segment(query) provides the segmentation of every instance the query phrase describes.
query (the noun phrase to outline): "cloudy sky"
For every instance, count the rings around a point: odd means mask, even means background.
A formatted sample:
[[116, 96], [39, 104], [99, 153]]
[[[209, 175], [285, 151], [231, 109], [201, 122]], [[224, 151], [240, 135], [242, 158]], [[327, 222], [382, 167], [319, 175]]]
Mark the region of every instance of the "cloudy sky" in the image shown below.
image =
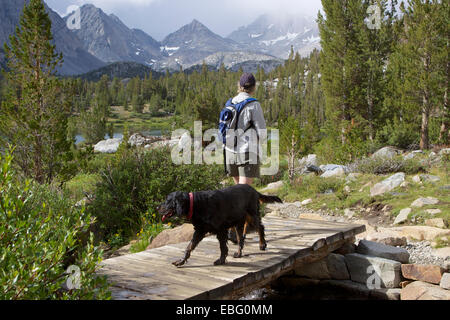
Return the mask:
[[167, 35], [195, 19], [199, 20], [214, 32], [222, 36], [227, 36], [238, 27], [252, 23], [259, 15], [267, 13], [277, 14], [300, 13], [315, 17], [321, 6], [321, 0], [44, 0], [50, 7], [61, 15], [65, 15], [69, 6], [74, 5], [82, 5], [86, 3], [91, 3], [100, 8], [107, 13], [115, 13], [128, 27], [142, 29], [157, 40], [161, 40]]

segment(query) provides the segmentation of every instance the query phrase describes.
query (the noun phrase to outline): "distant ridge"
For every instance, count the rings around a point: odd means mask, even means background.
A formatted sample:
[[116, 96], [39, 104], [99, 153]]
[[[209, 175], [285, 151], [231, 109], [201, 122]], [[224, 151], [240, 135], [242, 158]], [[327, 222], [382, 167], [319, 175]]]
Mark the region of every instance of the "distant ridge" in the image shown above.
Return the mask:
[[[146, 64], [150, 66], [157, 60], [162, 59], [164, 55], [160, 52], [160, 43], [141, 30], [137, 29], [130, 29], [114, 14], [108, 15], [100, 9], [91, 4], [87, 4], [80, 7], [81, 19], [81, 28], [73, 31], [83, 43], [84, 49], [106, 63], [125, 61], [131, 61]], [[66, 22], [69, 16], [65, 17]]]
[[[64, 57], [64, 65], [57, 71], [63, 75], [70, 75], [82, 73], [105, 65], [101, 60], [85, 51], [81, 42], [67, 27], [65, 21], [55, 12], [46, 5], [46, 9], [52, 22], [52, 31], [54, 38], [54, 43], [58, 52], [62, 52]], [[3, 44], [9, 41], [9, 36], [15, 33], [16, 26], [18, 26], [20, 17], [26, 0], [0, 0], [0, 47], [3, 48]], [[0, 65], [5, 66], [5, 57], [0, 52]]]
[[[65, 24], [71, 15], [62, 18], [55, 12], [47, 7], [52, 23], [52, 30], [57, 50], [64, 54], [64, 63], [58, 72], [62, 75], [80, 75], [96, 78], [90, 71], [94, 70], [96, 74], [104, 73], [121, 77], [127, 74], [141, 75], [152, 70], [158, 72], [176, 72], [180, 70], [194, 69], [205, 61], [208, 66], [218, 69], [223, 62], [228, 70], [236, 70], [242, 67], [252, 70], [260, 66], [269, 71], [283, 63], [290, 53], [291, 46], [304, 57], [315, 49], [320, 49], [320, 41], [317, 23], [314, 19], [300, 15], [288, 15], [281, 17], [262, 15], [249, 25], [240, 27], [225, 38], [216, 34], [199, 21], [195, 19], [167, 36], [160, 43], [142, 30], [129, 28], [115, 14], [108, 14], [91, 4], [86, 4], [81, 7], [81, 29], [69, 30]], [[26, 0], [0, 0], [0, 44], [8, 40], [9, 35], [13, 34]], [[0, 67], [5, 67], [5, 58], [0, 49]], [[116, 65], [109, 65], [117, 62], [125, 63]]]
[[260, 16], [252, 23], [247, 26], [238, 28], [227, 37], [241, 44], [254, 48], [260, 52], [272, 55], [284, 59], [289, 57], [291, 46], [304, 57], [314, 50], [320, 48], [320, 39], [318, 26], [314, 18], [301, 15], [289, 15], [279, 16], [266, 14]]
[[101, 80], [102, 76], [107, 75], [111, 81], [115, 77], [122, 79], [138, 77], [142, 79], [149, 75], [151, 73], [153, 78], [158, 78], [164, 74], [154, 70], [150, 67], [136, 62], [116, 62], [108, 65], [81, 75], [76, 76], [89, 81], [96, 81]]

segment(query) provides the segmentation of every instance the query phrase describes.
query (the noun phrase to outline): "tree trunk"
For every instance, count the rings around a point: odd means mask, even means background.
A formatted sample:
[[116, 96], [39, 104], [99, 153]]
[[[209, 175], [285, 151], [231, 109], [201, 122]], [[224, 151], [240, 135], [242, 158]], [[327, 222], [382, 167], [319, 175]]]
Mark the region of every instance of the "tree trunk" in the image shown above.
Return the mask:
[[429, 117], [430, 109], [428, 105], [429, 101], [427, 94], [426, 92], [423, 96], [422, 116], [421, 133], [420, 145], [420, 149], [423, 150], [429, 149], [429, 137], [428, 133]]
[[[422, 96], [423, 100], [422, 105], [422, 119], [421, 130], [420, 149], [423, 150], [429, 149], [429, 136], [428, 132], [430, 108], [429, 102], [429, 90], [426, 84]], [[429, 73], [429, 68], [431, 57], [428, 55], [423, 58], [424, 68], [425, 73]]]
[[39, 184], [43, 184], [44, 182], [43, 168], [42, 157], [42, 141], [39, 133], [37, 133], [35, 137], [34, 150], [34, 178]]
[[443, 109], [442, 122], [440, 130], [439, 141], [441, 144], [446, 145], [450, 142], [450, 113], [448, 109], [448, 89], [449, 63], [447, 63], [447, 76], [445, 84], [445, 88], [443, 105]]
[[368, 110], [369, 116], [368, 114], [369, 120], [369, 139], [372, 143], [373, 142], [374, 136], [373, 116], [373, 99], [370, 95], [368, 101]]
[[296, 155], [295, 149], [296, 145], [295, 136], [296, 135], [292, 134], [291, 147], [289, 161], [289, 178], [291, 182], [293, 181], [295, 172], [295, 153]]

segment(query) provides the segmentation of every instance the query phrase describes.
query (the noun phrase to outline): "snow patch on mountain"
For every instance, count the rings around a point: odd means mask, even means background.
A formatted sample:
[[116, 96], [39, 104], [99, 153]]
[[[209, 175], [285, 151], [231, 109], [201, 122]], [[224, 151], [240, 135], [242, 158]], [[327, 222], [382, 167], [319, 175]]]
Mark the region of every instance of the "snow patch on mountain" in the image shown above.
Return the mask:
[[263, 40], [259, 42], [267, 46], [271, 46], [277, 43], [278, 42], [286, 40], [291, 41], [295, 39], [299, 34], [300, 33], [287, 33], [286, 35], [278, 37], [278, 38], [271, 40]]
[[309, 17], [299, 14], [290, 14], [282, 16], [266, 14], [259, 17], [252, 23], [246, 26], [239, 28], [230, 34], [228, 38], [250, 48], [256, 52], [261, 52], [284, 59], [288, 58], [292, 47], [302, 56], [307, 56], [312, 50], [320, 48], [319, 40], [319, 31], [318, 26], [314, 18]]
[[313, 43], [320, 42], [320, 37], [319, 37], [309, 36], [311, 37], [306, 37], [308, 38], [301, 40], [304, 42], [309, 43]]

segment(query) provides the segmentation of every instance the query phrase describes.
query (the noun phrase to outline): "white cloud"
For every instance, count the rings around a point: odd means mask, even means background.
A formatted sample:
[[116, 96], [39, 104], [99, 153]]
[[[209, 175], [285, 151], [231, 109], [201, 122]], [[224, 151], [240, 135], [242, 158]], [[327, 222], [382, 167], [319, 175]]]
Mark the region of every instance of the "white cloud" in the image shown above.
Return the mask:
[[161, 40], [170, 33], [175, 31], [183, 25], [189, 23], [194, 18], [203, 23], [214, 32], [222, 36], [226, 36], [239, 27], [250, 24], [262, 14], [269, 14], [281, 17], [286, 14], [302, 14], [315, 18], [321, 6], [321, 0], [45, 0], [47, 4], [62, 15], [66, 15], [67, 7], [71, 5], [81, 6], [88, 3], [100, 8], [108, 14], [114, 13], [129, 27], [142, 29], [155, 38]]
[[[228, 0], [224, 1], [220, 0], [190, 0], [188, 1], [184, 1], [183, 6], [218, 8], [226, 7], [232, 9], [234, 8], [238, 11], [242, 10], [252, 12], [269, 12], [274, 14], [287, 13], [303, 13], [313, 15], [315, 15], [321, 6], [321, 0], [261, 0]], [[75, 0], [74, 2], [80, 5], [90, 3], [103, 9], [112, 9], [114, 8], [131, 6], [138, 7], [147, 7], [158, 2], [166, 4], [174, 4], [175, 6], [179, 6], [181, 1], [177, 0]]]
[[223, 5], [234, 7], [239, 10], [244, 10], [262, 12], [276, 14], [299, 13], [303, 13], [307, 15], [316, 15], [317, 11], [321, 8], [321, 0], [310, 0], [306, 1], [292, 0], [244, 0], [246, 1], [238, 0], [227, 0]]
[[95, 5], [97, 7], [104, 9], [110, 9], [118, 7], [121, 7], [125, 5], [139, 6], [140, 7], [144, 6], [148, 6], [160, 0], [76, 0], [76, 2], [80, 5], [82, 5], [88, 3]]

